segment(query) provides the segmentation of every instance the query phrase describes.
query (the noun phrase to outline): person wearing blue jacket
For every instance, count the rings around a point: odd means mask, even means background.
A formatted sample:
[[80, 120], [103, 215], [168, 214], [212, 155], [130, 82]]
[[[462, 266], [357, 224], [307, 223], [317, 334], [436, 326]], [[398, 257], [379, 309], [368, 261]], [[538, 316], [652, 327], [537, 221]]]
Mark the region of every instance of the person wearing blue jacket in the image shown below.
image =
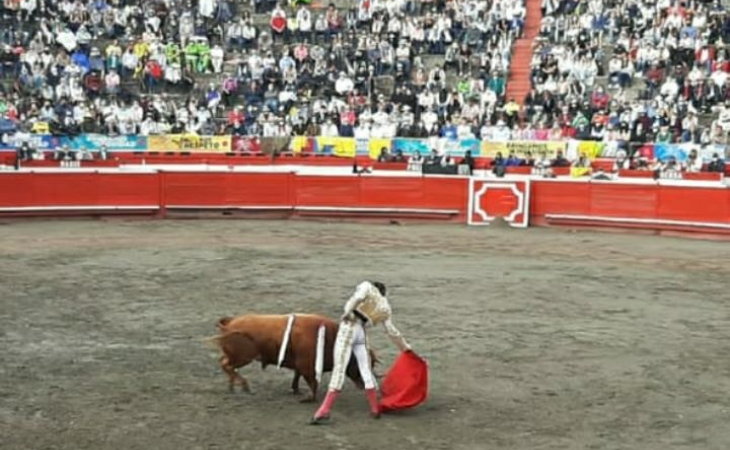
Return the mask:
[[522, 160], [518, 157], [516, 155], [514, 151], [510, 151], [509, 155], [505, 163], [505, 166], [510, 167], [516, 167], [521, 165], [522, 164]]
[[71, 57], [72, 63], [78, 66], [82, 69], [82, 74], [87, 73], [90, 69], [90, 62], [87, 54], [80, 50], [76, 50]]

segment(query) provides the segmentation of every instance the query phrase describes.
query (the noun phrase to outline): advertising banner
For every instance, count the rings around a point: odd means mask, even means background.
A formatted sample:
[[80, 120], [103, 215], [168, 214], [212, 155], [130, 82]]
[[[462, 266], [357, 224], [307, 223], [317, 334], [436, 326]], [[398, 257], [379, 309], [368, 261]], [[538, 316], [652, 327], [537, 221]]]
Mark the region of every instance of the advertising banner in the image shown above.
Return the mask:
[[291, 139], [289, 146], [290, 150], [294, 153], [309, 153], [329, 155], [340, 157], [354, 158], [356, 155], [357, 147], [355, 138], [333, 137], [318, 137], [296, 136]]
[[295, 136], [291, 138], [290, 145], [290, 149], [293, 153], [312, 152], [313, 154], [316, 144], [315, 139], [305, 136]]
[[661, 161], [665, 161], [673, 157], [675, 158], [677, 162], [682, 162], [686, 161], [689, 153], [689, 150], [685, 147], [678, 145], [662, 143], [655, 143], [653, 146], [655, 159], [656, 158]]
[[143, 136], [132, 135], [126, 136], [110, 136], [99, 134], [83, 134], [75, 136], [63, 136], [26, 134], [24, 135], [10, 138], [7, 147], [13, 148], [21, 143], [15, 141], [26, 141], [32, 146], [44, 151], [54, 151], [66, 147], [70, 150], [75, 151], [82, 150], [92, 152], [97, 152], [105, 145], [108, 152], [130, 152], [145, 151], [147, 148], [147, 138]]
[[241, 136], [232, 136], [232, 151], [242, 153], [242, 152], [255, 153], [262, 152], [261, 147], [262, 148], [260, 139], [255, 137]]
[[134, 135], [124, 136], [110, 136], [98, 134], [82, 134], [69, 139], [69, 149], [74, 150], [99, 151], [105, 145], [107, 150], [112, 152], [116, 151], [125, 152], [145, 151], [147, 148], [147, 137]]
[[545, 151], [549, 157], [554, 157], [558, 151], [565, 151], [567, 143], [563, 142], [537, 141], [523, 141], [495, 142], [481, 141], [481, 152], [480, 156], [485, 157], [495, 157], [499, 151], [505, 158], [511, 151], [515, 152], [517, 156], [524, 157], [527, 152], [531, 152], [536, 157], [540, 152]]
[[605, 145], [600, 141], [581, 141], [571, 140], [568, 144], [566, 155], [567, 158], [573, 160], [578, 158], [581, 154], [585, 154], [589, 160], [593, 160], [600, 156]]
[[628, 142], [621, 140], [610, 140], [604, 143], [603, 148], [600, 156], [604, 158], [615, 158], [617, 155], [620, 149], [627, 150], [628, 146]]
[[[584, 152], [591, 161], [599, 157], [615, 157], [619, 147], [618, 142], [586, 141], [506, 141], [502, 142], [484, 141], [474, 138], [455, 140], [435, 137], [425, 138], [386, 138], [356, 139], [347, 137], [273, 137], [267, 138], [248, 136], [202, 136], [194, 134], [186, 134], [147, 136], [132, 135], [124, 136], [110, 136], [99, 134], [83, 134], [75, 136], [61, 136], [21, 133], [5, 137], [4, 142], [0, 142], [0, 152], [13, 152], [23, 141], [42, 151], [53, 151], [67, 146], [71, 150], [97, 152], [105, 146], [108, 152], [140, 152], [147, 151], [166, 152], [221, 153], [231, 152], [268, 153], [290, 150], [295, 153], [308, 152], [350, 158], [367, 155], [372, 159], [377, 159], [382, 149], [386, 149], [392, 154], [401, 153], [408, 158], [417, 152], [426, 157], [435, 149], [439, 154], [449, 153], [453, 157], [463, 157], [467, 150], [475, 157], [495, 157], [499, 151], [505, 158], [514, 151], [518, 157], [523, 157], [530, 151], [535, 158], [544, 150], [549, 158], [555, 158], [557, 151], [563, 151], [568, 159], [575, 160]], [[679, 144], [661, 143], [648, 143], [639, 148], [639, 154], [649, 159], [655, 158], [664, 161], [673, 156], [679, 162], [686, 161], [690, 152], [695, 149], [706, 164], [716, 152], [720, 158], [728, 158], [728, 146], [720, 144], [703, 145], [690, 143]]]
[[368, 153], [371, 159], [377, 160], [380, 154], [383, 149], [390, 153], [395, 153], [395, 151], [391, 152], [392, 148], [392, 139], [386, 138], [370, 138], [368, 145]]
[[586, 176], [591, 174], [591, 168], [585, 167], [571, 167], [570, 172], [571, 177], [576, 178]]
[[481, 141], [475, 138], [469, 138], [467, 139], [456, 140], [442, 139], [440, 141], [440, 147], [441, 153], [448, 153], [452, 156], [459, 157], [463, 157], [467, 151], [471, 151], [471, 155], [474, 157], [480, 156]]
[[398, 151], [402, 152], [404, 155], [409, 156], [418, 152], [425, 157], [429, 155], [431, 150], [426, 140], [412, 139], [397, 138], [392, 140], [392, 150], [394, 153]]
[[317, 146], [315, 152], [341, 157], [354, 158], [356, 155], [356, 143], [354, 138], [328, 137], [317, 137], [316, 142]]
[[702, 158], [703, 162], [708, 163], [712, 160], [714, 154], [717, 154], [719, 158], [727, 160], [728, 157], [727, 152], [727, 146], [722, 144], [709, 144], [711, 145], [699, 146], [694, 147], [697, 149], [699, 157]]
[[695, 150], [704, 163], [709, 163], [712, 159], [714, 154], [717, 154], [719, 158], [727, 158], [726, 151], [726, 146], [721, 144], [715, 144], [703, 145], [690, 143], [678, 144], [653, 143], [654, 155], [659, 160], [664, 161], [673, 155], [679, 163], [687, 160], [692, 150]]
[[230, 152], [232, 148], [232, 136], [201, 136], [194, 134], [178, 134], [176, 135], [170, 135], [148, 136], [147, 141], [148, 151], [169, 152], [194, 152], [223, 153]]

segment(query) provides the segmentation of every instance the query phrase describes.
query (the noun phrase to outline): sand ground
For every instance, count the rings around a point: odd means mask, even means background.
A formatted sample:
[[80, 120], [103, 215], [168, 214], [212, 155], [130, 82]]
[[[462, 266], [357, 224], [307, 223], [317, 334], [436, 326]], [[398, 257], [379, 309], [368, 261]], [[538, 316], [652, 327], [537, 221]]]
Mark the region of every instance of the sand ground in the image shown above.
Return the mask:
[[[83, 449], [165, 450], [226, 449], [529, 449], [728, 450], [730, 440], [730, 244], [668, 238], [535, 229], [521, 230], [473, 228], [449, 225], [414, 225], [400, 226], [233, 220], [229, 221], [72, 221], [11, 223], [0, 227], [0, 447], [4, 450]], [[356, 283], [366, 278], [383, 279], [390, 287], [396, 325], [431, 366], [431, 398], [418, 409], [374, 421], [368, 418], [365, 396], [349, 384], [334, 410], [332, 423], [322, 428], [306, 425], [316, 406], [300, 404], [288, 389], [291, 372], [250, 366], [242, 370], [255, 392], [228, 394], [226, 378], [217, 365], [217, 353], [200, 341], [213, 333], [219, 316], [246, 313], [320, 312], [336, 318]], [[387, 370], [397, 351], [378, 329], [372, 337]]]

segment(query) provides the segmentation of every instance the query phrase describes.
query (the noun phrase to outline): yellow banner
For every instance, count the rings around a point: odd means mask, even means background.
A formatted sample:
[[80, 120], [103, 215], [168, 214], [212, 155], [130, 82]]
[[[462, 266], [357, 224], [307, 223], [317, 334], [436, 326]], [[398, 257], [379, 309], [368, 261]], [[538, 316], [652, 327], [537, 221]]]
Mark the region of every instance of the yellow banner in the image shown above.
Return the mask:
[[564, 151], [566, 147], [564, 142], [540, 141], [521, 141], [495, 142], [481, 141], [481, 157], [494, 157], [499, 151], [506, 158], [510, 152], [514, 151], [517, 156], [524, 157], [527, 152], [531, 152], [534, 157], [538, 156], [540, 152], [545, 151], [549, 157], [554, 157], [557, 151]]
[[317, 137], [317, 148], [319, 152], [322, 152], [326, 146], [332, 146], [332, 155], [340, 157], [354, 158], [356, 155], [356, 142], [354, 138], [328, 137]]
[[387, 153], [390, 153], [391, 147], [391, 139], [381, 139], [371, 138], [368, 145], [369, 155], [371, 159], [377, 160], [383, 148], [385, 148]]
[[315, 142], [314, 149], [314, 153], [323, 153], [326, 146], [331, 148], [331, 155], [341, 157], [355, 158], [356, 154], [356, 142], [354, 138], [330, 137], [317, 137], [313, 138], [304, 136], [296, 136], [291, 139], [289, 147], [293, 153], [300, 153], [307, 149], [312, 138]]
[[232, 136], [201, 136], [194, 134], [180, 134], [176, 135], [148, 136], [148, 151], [171, 152], [169, 151], [178, 152], [184, 151], [193, 152], [208, 152], [219, 153], [230, 152], [232, 147]]
[[578, 145], [578, 156], [583, 153], [585, 153], [588, 159], [593, 160], [599, 156], [600, 156], [604, 146], [603, 142], [589, 141], [580, 141]]
[[290, 148], [293, 153], [299, 153], [303, 151], [308, 145], [309, 138], [305, 136], [296, 136], [291, 138]]
[[570, 170], [571, 177], [576, 178], [589, 175], [591, 174], [591, 168], [583, 167], [571, 167], [571, 172]]

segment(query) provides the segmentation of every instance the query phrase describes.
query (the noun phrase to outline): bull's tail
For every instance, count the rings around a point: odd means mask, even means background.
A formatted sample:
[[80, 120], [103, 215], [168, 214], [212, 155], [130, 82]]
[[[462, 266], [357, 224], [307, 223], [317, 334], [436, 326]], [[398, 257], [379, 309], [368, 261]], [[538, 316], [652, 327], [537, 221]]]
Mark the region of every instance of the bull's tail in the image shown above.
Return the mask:
[[277, 364], [277, 368], [280, 369], [284, 360], [287, 348], [289, 343], [294, 321], [295, 315], [291, 313], [288, 318], [287, 325], [285, 331], [279, 351], [278, 359]]
[[321, 324], [318, 330], [318, 333], [316, 346], [315, 369], [315, 375], [317, 383], [321, 383], [323, 371], [324, 361], [324, 352], [325, 340], [326, 328], [324, 324]]
[[212, 336], [204, 338], [202, 340], [205, 344], [214, 349], [220, 349], [220, 345], [221, 339], [224, 336], [220, 335], [216, 335], [218, 336]]

